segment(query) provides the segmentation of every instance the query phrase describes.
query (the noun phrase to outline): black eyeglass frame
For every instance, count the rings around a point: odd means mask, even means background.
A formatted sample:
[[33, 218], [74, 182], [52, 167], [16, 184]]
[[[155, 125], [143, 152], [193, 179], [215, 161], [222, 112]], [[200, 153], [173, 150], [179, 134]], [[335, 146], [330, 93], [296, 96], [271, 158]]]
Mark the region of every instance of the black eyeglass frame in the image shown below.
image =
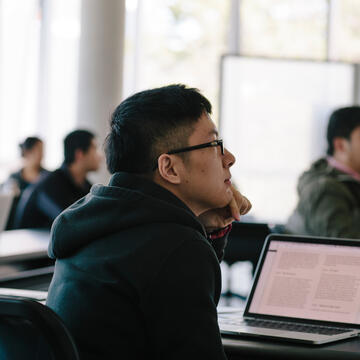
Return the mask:
[[170, 155], [173, 154], [174, 154], [191, 151], [195, 150], [209, 147], [213, 147], [220, 146], [221, 148], [221, 154], [224, 155], [224, 150], [223, 141], [222, 139], [218, 139], [210, 142], [192, 146], [178, 149], [171, 150], [166, 153]]
[[[220, 146], [221, 148], [221, 154], [224, 155], [224, 150], [223, 141], [222, 139], [218, 139], [210, 142], [205, 143], [188, 147], [177, 149], [171, 150], [166, 153], [167, 154], [169, 155], [174, 154], [185, 152], [187, 152], [195, 150], [209, 147], [213, 147]], [[153, 169], [154, 172], [158, 167], [157, 160], [154, 166]]]

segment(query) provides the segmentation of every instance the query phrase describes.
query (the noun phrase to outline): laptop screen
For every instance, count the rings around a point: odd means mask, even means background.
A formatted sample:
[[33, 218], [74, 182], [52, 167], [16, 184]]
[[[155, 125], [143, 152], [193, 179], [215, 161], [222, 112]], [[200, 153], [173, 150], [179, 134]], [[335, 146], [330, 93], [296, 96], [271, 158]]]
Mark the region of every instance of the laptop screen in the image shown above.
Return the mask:
[[245, 313], [257, 314], [345, 323], [360, 324], [360, 242], [350, 241], [335, 239], [318, 241], [299, 237], [296, 241], [286, 241], [286, 237], [281, 240], [269, 237], [263, 251], [261, 262]]

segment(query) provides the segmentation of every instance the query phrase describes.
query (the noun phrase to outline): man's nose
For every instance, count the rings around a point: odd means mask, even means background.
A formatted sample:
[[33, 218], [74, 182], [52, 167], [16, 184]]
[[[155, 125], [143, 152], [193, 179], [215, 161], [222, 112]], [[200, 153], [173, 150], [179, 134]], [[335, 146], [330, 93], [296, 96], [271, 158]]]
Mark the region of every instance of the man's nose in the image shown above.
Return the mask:
[[224, 150], [224, 154], [223, 161], [224, 167], [229, 168], [235, 163], [236, 159], [234, 155], [229, 151], [225, 148]]

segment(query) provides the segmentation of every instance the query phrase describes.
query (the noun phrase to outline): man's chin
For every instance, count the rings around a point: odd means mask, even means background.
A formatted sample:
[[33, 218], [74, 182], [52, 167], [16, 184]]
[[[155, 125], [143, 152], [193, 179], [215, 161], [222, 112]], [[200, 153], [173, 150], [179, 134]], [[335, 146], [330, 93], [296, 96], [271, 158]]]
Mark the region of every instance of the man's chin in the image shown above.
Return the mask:
[[232, 198], [232, 195], [231, 197], [225, 196], [224, 197], [224, 198], [219, 201], [216, 206], [215, 208], [219, 209], [227, 207], [230, 202]]

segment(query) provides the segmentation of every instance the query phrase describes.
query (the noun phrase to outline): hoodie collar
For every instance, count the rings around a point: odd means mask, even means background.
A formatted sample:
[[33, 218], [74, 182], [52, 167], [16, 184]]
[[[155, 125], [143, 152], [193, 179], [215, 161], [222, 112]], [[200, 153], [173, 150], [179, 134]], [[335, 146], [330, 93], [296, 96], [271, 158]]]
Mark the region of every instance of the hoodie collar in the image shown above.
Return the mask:
[[53, 258], [63, 258], [70, 255], [91, 242], [120, 232], [125, 229], [149, 223], [171, 223], [175, 222], [194, 229], [206, 236], [205, 229], [198, 219], [186, 205], [173, 194], [150, 180], [136, 175], [125, 173], [117, 173], [112, 176], [108, 187], [98, 184], [92, 187], [90, 194], [76, 202], [57, 217], [53, 224], [51, 240], [49, 246], [49, 256]]
[[152, 181], [144, 177], [124, 172], [116, 172], [111, 178], [109, 182], [109, 186], [122, 187], [141, 192], [143, 193], [170, 203], [172, 203], [177, 206], [186, 210], [196, 217], [189, 207], [176, 196], [172, 193], [166, 189]]
[[340, 162], [333, 157], [327, 157], [328, 164], [332, 167], [336, 169], [341, 172], [351, 176], [355, 180], [360, 182], [360, 174], [344, 164]]

